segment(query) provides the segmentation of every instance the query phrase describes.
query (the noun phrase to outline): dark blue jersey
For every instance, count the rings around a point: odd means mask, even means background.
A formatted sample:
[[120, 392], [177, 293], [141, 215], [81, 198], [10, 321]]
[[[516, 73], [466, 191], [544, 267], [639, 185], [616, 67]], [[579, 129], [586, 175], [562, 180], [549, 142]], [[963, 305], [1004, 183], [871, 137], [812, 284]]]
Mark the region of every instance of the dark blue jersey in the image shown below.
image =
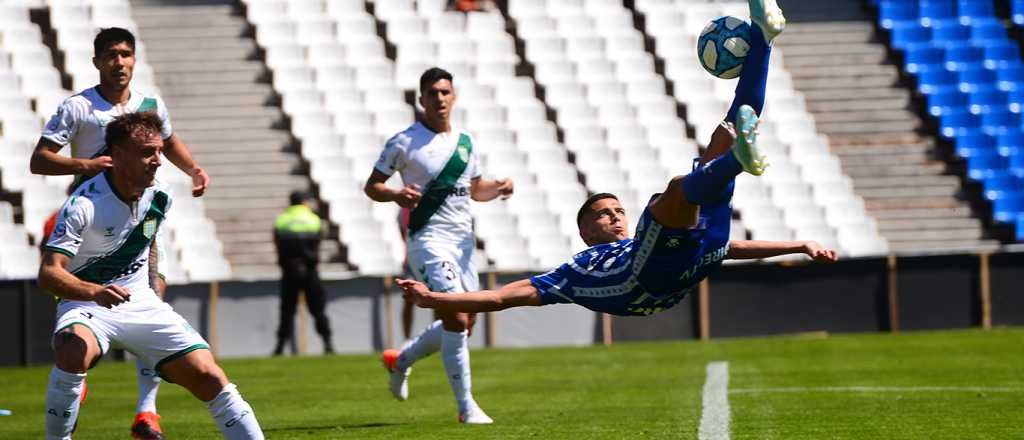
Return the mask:
[[701, 207], [698, 226], [690, 229], [671, 229], [658, 224], [651, 215], [649, 209], [645, 209], [637, 225], [635, 237], [612, 243], [596, 245], [575, 255], [570, 261], [547, 273], [529, 279], [540, 293], [543, 304], [574, 303], [595, 311], [624, 316], [653, 314], [675, 306], [702, 280], [719, 267], [727, 252], [732, 211], [730, 204], [732, 189], [731, 184], [721, 202]]

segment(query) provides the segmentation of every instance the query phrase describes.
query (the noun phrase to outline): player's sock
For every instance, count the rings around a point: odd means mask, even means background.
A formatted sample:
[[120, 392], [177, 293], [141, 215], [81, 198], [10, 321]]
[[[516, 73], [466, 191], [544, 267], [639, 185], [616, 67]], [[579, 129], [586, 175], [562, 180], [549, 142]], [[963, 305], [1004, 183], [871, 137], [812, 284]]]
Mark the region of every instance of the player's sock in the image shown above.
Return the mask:
[[411, 366], [417, 361], [438, 351], [442, 345], [442, 321], [436, 320], [427, 327], [401, 350], [401, 354], [396, 362], [396, 367], [400, 369], [405, 369]]
[[161, 379], [152, 372], [152, 368], [145, 364], [141, 358], [136, 358], [136, 370], [139, 393], [139, 397], [137, 402], [136, 413], [150, 412], [157, 413], [156, 404], [156, 398]]
[[82, 392], [86, 374], [71, 373], [62, 370], [54, 365], [49, 376], [46, 401], [46, 439], [69, 439], [78, 416], [80, 405], [80, 396]]
[[760, 28], [756, 24], [751, 26], [751, 35], [750, 48], [744, 61], [742, 72], [735, 90], [734, 98], [725, 120], [729, 122], [735, 121], [739, 108], [743, 105], [750, 105], [759, 116], [764, 106], [771, 48], [766, 42]]
[[729, 186], [733, 184], [735, 177], [743, 171], [742, 165], [732, 153], [726, 153], [697, 168], [683, 178], [682, 183], [683, 192], [687, 202], [694, 205], [705, 205], [715, 203], [719, 201], [728, 194]]
[[443, 330], [441, 348], [443, 363], [452, 389], [457, 401], [459, 412], [463, 413], [470, 407], [476, 405], [471, 392], [471, 385], [470, 356], [468, 348], [468, 331], [454, 332]]
[[213, 400], [207, 402], [208, 410], [226, 440], [264, 439], [263, 433], [252, 408], [240, 395], [235, 385], [228, 383]]

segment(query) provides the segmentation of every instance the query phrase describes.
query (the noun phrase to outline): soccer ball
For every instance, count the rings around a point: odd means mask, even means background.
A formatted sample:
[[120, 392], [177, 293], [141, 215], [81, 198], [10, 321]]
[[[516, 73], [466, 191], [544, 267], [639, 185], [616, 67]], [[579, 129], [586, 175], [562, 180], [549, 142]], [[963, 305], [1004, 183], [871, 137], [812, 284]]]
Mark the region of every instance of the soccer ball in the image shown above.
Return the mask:
[[697, 52], [701, 64], [708, 72], [717, 77], [725, 79], [730, 79], [738, 77], [742, 70], [744, 60], [750, 48], [750, 25], [743, 20], [732, 16], [724, 16], [713, 20], [705, 26], [697, 42]]

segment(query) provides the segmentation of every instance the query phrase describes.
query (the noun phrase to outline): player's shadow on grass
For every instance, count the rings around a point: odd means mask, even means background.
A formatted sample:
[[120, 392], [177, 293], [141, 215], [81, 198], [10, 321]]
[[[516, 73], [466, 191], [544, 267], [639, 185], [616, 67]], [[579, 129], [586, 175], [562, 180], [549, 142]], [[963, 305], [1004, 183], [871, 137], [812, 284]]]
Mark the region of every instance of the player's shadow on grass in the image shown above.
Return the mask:
[[276, 428], [265, 428], [262, 430], [266, 433], [275, 432], [280, 433], [306, 431], [310, 432], [315, 431], [330, 431], [340, 429], [361, 429], [382, 428], [396, 426], [405, 424], [406, 423], [380, 422], [372, 423], [348, 424], [331, 425], [305, 426], [280, 427]]

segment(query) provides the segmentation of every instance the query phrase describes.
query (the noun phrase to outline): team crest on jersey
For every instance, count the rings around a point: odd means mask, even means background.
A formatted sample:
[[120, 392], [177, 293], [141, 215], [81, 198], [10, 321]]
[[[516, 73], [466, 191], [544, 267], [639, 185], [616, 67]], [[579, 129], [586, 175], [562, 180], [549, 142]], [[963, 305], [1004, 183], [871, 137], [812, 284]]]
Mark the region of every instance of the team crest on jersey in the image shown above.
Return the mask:
[[469, 152], [467, 148], [463, 145], [461, 143], [457, 148], [458, 153], [461, 160], [465, 162], [469, 162]]
[[148, 219], [144, 222], [142, 231], [144, 237], [148, 239], [153, 237], [156, 231], [157, 226], [156, 219]]

